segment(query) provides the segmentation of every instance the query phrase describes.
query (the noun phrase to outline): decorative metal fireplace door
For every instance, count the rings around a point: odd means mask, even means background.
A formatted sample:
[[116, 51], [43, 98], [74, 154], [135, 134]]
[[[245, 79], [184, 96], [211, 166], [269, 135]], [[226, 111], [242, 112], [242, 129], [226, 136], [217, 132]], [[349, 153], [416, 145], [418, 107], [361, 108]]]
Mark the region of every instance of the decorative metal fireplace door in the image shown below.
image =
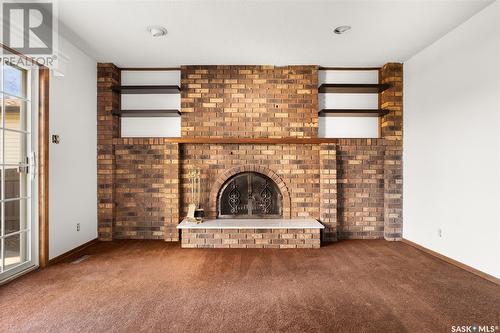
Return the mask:
[[262, 174], [254, 172], [243, 172], [228, 179], [221, 188], [219, 192], [217, 205], [218, 209], [217, 214], [217, 218], [277, 218], [282, 217], [282, 196], [276, 184], [268, 177]]

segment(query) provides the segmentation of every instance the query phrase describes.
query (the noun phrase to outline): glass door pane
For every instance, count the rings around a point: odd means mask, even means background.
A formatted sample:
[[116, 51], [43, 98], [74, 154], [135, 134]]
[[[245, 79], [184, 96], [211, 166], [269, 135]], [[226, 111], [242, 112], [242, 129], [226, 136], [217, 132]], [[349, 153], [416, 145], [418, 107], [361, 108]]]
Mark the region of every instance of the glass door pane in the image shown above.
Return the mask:
[[25, 97], [27, 96], [27, 70], [19, 67], [12, 64], [6, 63], [3, 67], [3, 91], [4, 93], [12, 96]]
[[26, 232], [24, 232], [8, 236], [4, 240], [4, 256], [5, 254], [4, 263], [4, 271], [8, 271], [8, 270], [17, 266], [29, 260], [28, 249], [28, 245], [27, 243], [29, 236]]
[[22, 131], [27, 131], [27, 110], [26, 110], [28, 102], [24, 99], [7, 95], [5, 98], [5, 117], [4, 128]]
[[0, 206], [1, 217], [0, 234], [0, 281], [13, 275], [33, 265], [32, 256], [32, 239], [33, 231], [31, 209], [33, 202], [31, 195], [31, 189], [34, 178], [29, 174], [32, 172], [29, 157], [34, 146], [31, 142], [32, 114], [30, 92], [29, 71], [14, 65], [3, 63], [2, 80], [0, 99], [1, 103], [0, 124], [0, 185], [1, 189]]

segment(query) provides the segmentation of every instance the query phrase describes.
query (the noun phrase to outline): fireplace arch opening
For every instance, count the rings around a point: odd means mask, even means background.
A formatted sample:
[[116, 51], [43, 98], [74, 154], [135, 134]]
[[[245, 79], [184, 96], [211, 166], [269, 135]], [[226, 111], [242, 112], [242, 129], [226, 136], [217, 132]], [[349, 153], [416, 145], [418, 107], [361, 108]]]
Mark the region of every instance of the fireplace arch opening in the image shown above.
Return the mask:
[[282, 195], [276, 183], [270, 178], [260, 173], [254, 172], [243, 172], [234, 175], [225, 181], [219, 191], [217, 198], [217, 218], [280, 218], [283, 216]]

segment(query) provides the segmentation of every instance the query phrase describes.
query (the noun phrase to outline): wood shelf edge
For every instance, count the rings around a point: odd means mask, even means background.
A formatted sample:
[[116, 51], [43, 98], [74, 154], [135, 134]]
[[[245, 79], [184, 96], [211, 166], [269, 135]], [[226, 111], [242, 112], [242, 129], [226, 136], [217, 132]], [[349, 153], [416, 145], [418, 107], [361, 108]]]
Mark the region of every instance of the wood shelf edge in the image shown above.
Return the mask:
[[166, 143], [191, 144], [317, 144], [328, 143], [333, 144], [337, 143], [339, 139], [335, 138], [212, 138], [196, 137], [192, 138], [170, 137], [157, 137], [153, 138], [132, 137], [128, 138], [116, 138], [115, 140], [121, 141], [126, 140], [148, 140], [146, 139], [157, 140]]
[[121, 117], [176, 117], [181, 116], [181, 111], [174, 109], [156, 110], [152, 109], [154, 110], [121, 110], [113, 112], [113, 115]]
[[111, 87], [113, 91], [124, 94], [177, 94], [181, 92], [180, 86], [176, 85], [118, 85]]
[[343, 116], [350, 117], [379, 117], [387, 115], [389, 112], [389, 110], [383, 109], [323, 109], [318, 112], [318, 117], [339, 117]]
[[390, 88], [390, 84], [385, 83], [381, 84], [344, 84], [322, 83], [318, 88], [319, 93], [374, 93], [379, 93], [384, 91]]
[[377, 70], [377, 71], [381, 69], [381, 67], [332, 67], [324, 66], [320, 66], [319, 65], [318, 70], [323, 70], [342, 71], [366, 71]]
[[127, 67], [123, 68], [120, 68], [120, 71], [179, 71], [182, 69], [179, 67]]

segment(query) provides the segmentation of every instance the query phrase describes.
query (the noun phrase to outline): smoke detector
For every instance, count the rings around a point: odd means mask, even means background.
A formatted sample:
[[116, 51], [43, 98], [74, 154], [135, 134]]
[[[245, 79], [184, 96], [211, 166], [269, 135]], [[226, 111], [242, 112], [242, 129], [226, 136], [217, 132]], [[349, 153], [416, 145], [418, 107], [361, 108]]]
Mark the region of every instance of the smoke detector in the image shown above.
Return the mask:
[[349, 31], [350, 29], [351, 31], [351, 26], [345, 25], [344, 26], [340, 26], [334, 29], [334, 33], [337, 34], [343, 34]]
[[149, 26], [148, 25], [147, 30], [151, 35], [153, 37], [161, 37], [166, 35], [167, 33], [167, 29], [161, 26]]

